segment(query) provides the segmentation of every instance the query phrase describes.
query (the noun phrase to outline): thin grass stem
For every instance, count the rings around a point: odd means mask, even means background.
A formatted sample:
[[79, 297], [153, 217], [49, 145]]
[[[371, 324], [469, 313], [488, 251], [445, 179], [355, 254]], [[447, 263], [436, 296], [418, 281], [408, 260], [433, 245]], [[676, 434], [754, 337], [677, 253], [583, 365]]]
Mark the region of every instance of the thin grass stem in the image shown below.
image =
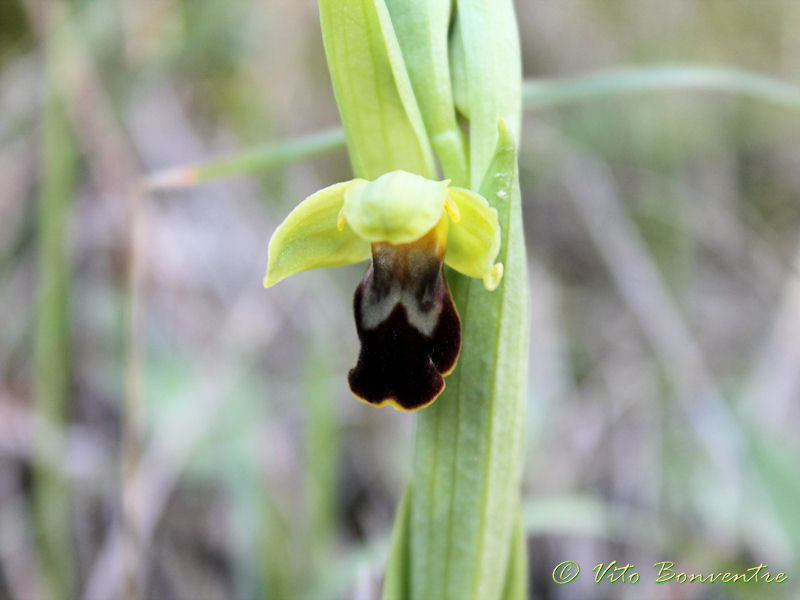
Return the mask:
[[43, 168], [38, 217], [38, 281], [34, 347], [34, 405], [40, 423], [46, 422], [50, 427], [37, 427], [35, 435], [34, 494], [33, 517], [36, 535], [38, 597], [47, 600], [73, 597], [75, 586], [69, 485], [63, 473], [53, 466], [49, 458], [60, 447], [70, 410], [69, 270], [68, 233], [69, 212], [76, 173], [76, 156], [69, 127], [61, 104], [52, 90], [48, 90], [44, 110], [42, 163]]
[[724, 93], [748, 97], [758, 101], [792, 110], [800, 110], [800, 86], [771, 77], [731, 68], [699, 65], [660, 65], [635, 68], [616, 69], [573, 78], [546, 80], [527, 80], [523, 86], [523, 106], [525, 110], [540, 110], [610, 97], [659, 92], [694, 91]]
[[340, 127], [279, 143], [272, 143], [218, 159], [176, 167], [154, 173], [145, 179], [144, 188], [152, 190], [187, 187], [208, 180], [247, 174], [276, 168], [344, 147], [345, 141], [344, 132]]

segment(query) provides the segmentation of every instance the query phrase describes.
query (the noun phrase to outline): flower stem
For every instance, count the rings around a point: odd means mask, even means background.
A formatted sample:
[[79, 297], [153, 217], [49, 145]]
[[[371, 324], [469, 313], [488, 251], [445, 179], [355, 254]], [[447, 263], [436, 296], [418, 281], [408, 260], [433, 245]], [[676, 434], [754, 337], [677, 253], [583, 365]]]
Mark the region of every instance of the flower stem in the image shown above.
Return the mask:
[[412, 485], [410, 530], [411, 598], [493, 599], [502, 597], [519, 506], [528, 329], [527, 324], [527, 276], [515, 150], [509, 136], [502, 139], [480, 191], [487, 199], [494, 200], [505, 236], [499, 257], [506, 269], [500, 288], [488, 293], [480, 282], [451, 272], [447, 274], [463, 323], [463, 348], [457, 369], [447, 378], [447, 387], [441, 397], [418, 417]]
[[52, 464], [53, 458], [61, 456], [63, 451], [62, 430], [66, 424], [69, 412], [70, 346], [68, 331], [69, 265], [66, 251], [70, 201], [74, 186], [77, 160], [68, 123], [62, 105], [52, 89], [48, 89], [44, 107], [43, 140], [43, 168], [38, 219], [38, 281], [34, 352], [35, 409], [40, 421], [36, 437], [36, 460], [33, 476], [33, 500], [37, 547], [37, 569], [38, 597], [47, 600], [72, 597], [75, 589], [71, 524], [69, 483]]
[[523, 105], [526, 110], [540, 110], [572, 103], [590, 101], [605, 97], [669, 91], [698, 91], [734, 94], [751, 98], [766, 103], [794, 110], [800, 109], [800, 86], [771, 77], [735, 69], [700, 65], [656, 65], [636, 68], [615, 69], [566, 79], [526, 81], [523, 87]]

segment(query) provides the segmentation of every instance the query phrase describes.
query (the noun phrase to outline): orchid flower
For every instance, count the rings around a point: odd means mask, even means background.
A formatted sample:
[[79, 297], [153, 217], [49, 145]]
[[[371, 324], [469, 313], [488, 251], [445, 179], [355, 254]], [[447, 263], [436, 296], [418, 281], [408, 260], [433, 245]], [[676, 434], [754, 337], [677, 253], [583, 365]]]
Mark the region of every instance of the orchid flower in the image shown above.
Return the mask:
[[389, 172], [372, 181], [356, 179], [326, 187], [302, 201], [277, 228], [270, 241], [268, 266], [263, 285], [270, 286], [288, 276], [307, 269], [353, 264], [371, 257], [371, 263], [354, 295], [354, 312], [361, 348], [357, 363], [348, 376], [351, 391], [359, 398], [374, 405], [389, 404], [401, 410], [415, 410], [431, 404], [444, 388], [444, 377], [454, 369], [462, 343], [460, 321], [444, 275], [443, 263], [468, 276], [482, 279], [487, 290], [497, 288], [503, 272], [502, 264], [494, 262], [500, 247], [500, 230], [496, 211], [479, 193], [450, 185], [449, 180], [435, 181], [404, 171]]
[[[451, 383], [434, 405], [417, 413], [413, 476], [398, 510], [383, 586], [383, 600], [442, 599], [520, 600], [526, 597], [525, 535], [520, 514], [519, 487], [522, 468], [528, 329], [528, 287], [517, 161], [521, 119], [521, 56], [512, 0], [319, 0], [321, 30], [333, 89], [347, 141], [348, 155], [356, 179], [318, 191], [298, 206], [275, 233], [271, 242], [266, 285], [301, 270], [373, 260], [355, 294], [354, 307], [361, 351], [348, 379], [355, 394], [370, 403], [412, 410], [428, 405], [442, 392], [448, 372]], [[444, 263], [454, 296], [445, 280]]]

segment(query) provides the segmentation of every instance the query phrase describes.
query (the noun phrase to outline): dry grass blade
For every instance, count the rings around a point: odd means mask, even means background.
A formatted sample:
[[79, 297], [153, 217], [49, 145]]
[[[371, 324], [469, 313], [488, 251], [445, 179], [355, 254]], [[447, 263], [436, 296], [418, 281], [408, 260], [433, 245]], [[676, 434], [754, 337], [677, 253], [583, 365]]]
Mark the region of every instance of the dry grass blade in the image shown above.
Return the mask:
[[[743, 394], [746, 404], [753, 417], [770, 420], [772, 425], [778, 425], [787, 421], [794, 409], [793, 404], [800, 392], [800, 312], [800, 247], [798, 247], [792, 270], [788, 271], [780, 302], [767, 339], [754, 358], [752, 371]], [[769, 400], [769, 411], [758, 410], [764, 398]]]
[[554, 133], [541, 131], [551, 142], [551, 147], [559, 149], [566, 157], [562, 169], [562, 180], [576, 213], [609, 272], [621, 297], [636, 318], [648, 343], [672, 374], [684, 413], [719, 470], [730, 484], [732, 494], [741, 493], [742, 478], [739, 459], [743, 450], [738, 425], [706, 365], [702, 352], [670, 294], [653, 259], [624, 208], [618, 187], [610, 170], [599, 160], [567, 144]]

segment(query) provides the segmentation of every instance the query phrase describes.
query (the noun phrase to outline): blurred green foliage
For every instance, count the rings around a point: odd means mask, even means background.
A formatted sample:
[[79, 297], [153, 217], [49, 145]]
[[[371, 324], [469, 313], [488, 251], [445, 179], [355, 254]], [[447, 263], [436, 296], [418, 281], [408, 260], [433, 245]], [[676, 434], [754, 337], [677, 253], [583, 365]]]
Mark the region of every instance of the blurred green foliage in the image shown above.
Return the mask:
[[[533, 302], [525, 509], [533, 598], [665, 598], [676, 589], [649, 586], [651, 563], [669, 559], [692, 571], [745, 568], [763, 562], [790, 575], [790, 586], [771, 589], [772, 597], [795, 598], [800, 561], [796, 510], [798, 459], [797, 234], [800, 227], [800, 118], [797, 112], [745, 95], [676, 88], [539, 108], [524, 121], [521, 172]], [[50, 178], [43, 156], [44, 43], [39, 30], [42, 2], [0, 1], [0, 304], [8, 311], [0, 324], [0, 599], [35, 598], [33, 522], [58, 516], [69, 533], [76, 581], [87, 598], [113, 599], [121, 586], [102, 567], [119, 514], [125, 310], [130, 262], [128, 195], [135, 180], [160, 169], [209, 159], [338, 126], [313, 2], [83, 0], [68, 5], [82, 49], [93, 65], [90, 76], [75, 71], [63, 98], [69, 132], [60, 137], [61, 151], [78, 154], [74, 192], [64, 194], [69, 298], [50, 309], [33, 301], [39, 269], [36, 200]], [[349, 397], [345, 376], [357, 353], [349, 297], [362, 272], [359, 267], [301, 275], [269, 292], [260, 289], [269, 234], [288, 207], [327, 182], [350, 179], [346, 156], [341, 151], [258, 175], [141, 196], [143, 240], [138, 248], [143, 425], [138, 474], [165, 499], [155, 513], [141, 570], [152, 598], [342, 598], [377, 590], [393, 513], [411, 464], [411, 422], [403, 415], [373, 410]], [[560, 3], [517, 2], [526, 78], [568, 79], [623, 66], [698, 64], [752, 71], [798, 86], [800, 5], [790, 0], [739, 1], [571, 0]], [[586, 214], [603, 186], [567, 159], [589, 154], [615, 186], [618, 212], [607, 215], [609, 232], [620, 213], [641, 244], [635, 258], [654, 269], [734, 424], [719, 418], [705, 388], [678, 385], [693, 365], [660, 351], [649, 336], [672, 317], [635, 312], [612, 274], [629, 263], [608, 261], [604, 252], [624, 247], [610, 236], [602, 250], [587, 233]], [[69, 302], [69, 371], [34, 370], [34, 325], [62, 313]], [[65, 375], [69, 409], [42, 431], [30, 423], [44, 415], [33, 402], [36, 377], [51, 385]], [[47, 460], [70, 487], [52, 512], [34, 505], [29, 472]], [[637, 563], [643, 582], [626, 590], [593, 584], [591, 566], [614, 559]], [[762, 586], [679, 589], [697, 599], [766, 597]], [[551, 569], [565, 558], [580, 560], [585, 574], [571, 586], [554, 586]], [[595, 193], [576, 201], [574, 186], [588, 180]], [[46, 442], [63, 434], [66, 450], [54, 455]], [[651, 293], [646, 280], [624, 279], [635, 291]], [[732, 448], [721, 465], [708, 448]]]

